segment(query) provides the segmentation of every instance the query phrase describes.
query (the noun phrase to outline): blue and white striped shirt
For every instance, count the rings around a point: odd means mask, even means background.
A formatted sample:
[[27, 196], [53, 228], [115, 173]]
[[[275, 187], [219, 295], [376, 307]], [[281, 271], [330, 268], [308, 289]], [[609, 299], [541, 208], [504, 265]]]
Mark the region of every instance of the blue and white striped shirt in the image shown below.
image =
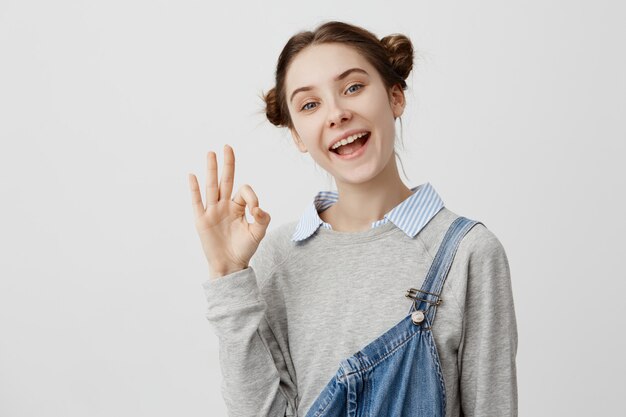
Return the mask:
[[[412, 238], [417, 234], [444, 205], [442, 199], [430, 183], [428, 182], [410, 189], [414, 193], [383, 216], [383, 218], [372, 223], [372, 228], [382, 225], [390, 221]], [[291, 241], [301, 241], [311, 236], [320, 226], [332, 230], [332, 226], [321, 219], [318, 213], [326, 209], [338, 201], [338, 193], [334, 191], [320, 191], [315, 197], [313, 202], [308, 206], [300, 219], [292, 236]]]

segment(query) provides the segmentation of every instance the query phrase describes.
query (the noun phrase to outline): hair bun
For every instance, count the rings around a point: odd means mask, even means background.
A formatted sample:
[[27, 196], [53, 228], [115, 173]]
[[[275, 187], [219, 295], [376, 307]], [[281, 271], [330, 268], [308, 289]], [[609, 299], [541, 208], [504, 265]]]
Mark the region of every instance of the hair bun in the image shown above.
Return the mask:
[[388, 52], [389, 60], [390, 64], [396, 73], [405, 80], [406, 80], [413, 67], [414, 52], [412, 44], [409, 38], [401, 34], [392, 34], [381, 38], [381, 42]]
[[266, 104], [266, 116], [269, 121], [274, 125], [280, 127], [285, 125], [284, 117], [279, 104], [276, 94], [276, 88], [271, 88], [264, 96], [263, 98]]

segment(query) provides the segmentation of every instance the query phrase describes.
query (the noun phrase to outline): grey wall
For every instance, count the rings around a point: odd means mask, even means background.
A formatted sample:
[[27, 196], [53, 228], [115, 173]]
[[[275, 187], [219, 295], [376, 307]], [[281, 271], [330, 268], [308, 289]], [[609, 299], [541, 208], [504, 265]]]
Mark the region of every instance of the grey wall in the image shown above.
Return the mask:
[[510, 259], [519, 333], [518, 363], [520, 416], [615, 415], [622, 407], [625, 341], [622, 331], [624, 279], [623, 256], [626, 130], [625, 5], [610, 1], [439, 2], [425, 1], [384, 2], [349, 1], [222, 3], [191, 1], [1, 1], [0, 12], [0, 415], [4, 416], [225, 416], [220, 390], [218, 342], [207, 325], [202, 284], [208, 270], [193, 223], [187, 174], [193, 171], [205, 185], [206, 152], [216, 150], [220, 165], [225, 142], [234, 147], [237, 160], [235, 189], [249, 183], [272, 218], [270, 229], [299, 216], [318, 190], [333, 187], [306, 154], [298, 153], [287, 131], [277, 129], [264, 119], [259, 93], [272, 87], [275, 61], [286, 40], [294, 33], [333, 18], [362, 25], [382, 36], [398, 31], [411, 37], [418, 52], [415, 71], [410, 79], [402, 132], [406, 149], [401, 154], [411, 187], [430, 180], [452, 211], [484, 222], [501, 240]]

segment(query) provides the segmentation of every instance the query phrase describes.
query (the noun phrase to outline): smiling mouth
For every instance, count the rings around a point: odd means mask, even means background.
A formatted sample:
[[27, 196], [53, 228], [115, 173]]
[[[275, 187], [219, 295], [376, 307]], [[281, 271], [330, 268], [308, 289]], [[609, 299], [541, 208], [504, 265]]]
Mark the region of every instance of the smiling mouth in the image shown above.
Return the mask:
[[334, 149], [330, 151], [340, 155], [348, 155], [354, 152], [363, 147], [370, 137], [371, 133], [372, 132], [368, 132], [367, 134], [357, 139], [351, 143], [346, 144]]

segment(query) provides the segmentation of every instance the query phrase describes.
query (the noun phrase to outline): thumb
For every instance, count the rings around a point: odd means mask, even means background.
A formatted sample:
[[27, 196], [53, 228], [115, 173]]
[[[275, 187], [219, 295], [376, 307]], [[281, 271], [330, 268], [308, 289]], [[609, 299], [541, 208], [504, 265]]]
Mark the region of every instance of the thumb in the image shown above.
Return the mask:
[[254, 232], [258, 234], [259, 236], [264, 237], [267, 228], [271, 220], [271, 216], [267, 212], [263, 211], [259, 206], [252, 208], [252, 213], [255, 222], [250, 225]]

